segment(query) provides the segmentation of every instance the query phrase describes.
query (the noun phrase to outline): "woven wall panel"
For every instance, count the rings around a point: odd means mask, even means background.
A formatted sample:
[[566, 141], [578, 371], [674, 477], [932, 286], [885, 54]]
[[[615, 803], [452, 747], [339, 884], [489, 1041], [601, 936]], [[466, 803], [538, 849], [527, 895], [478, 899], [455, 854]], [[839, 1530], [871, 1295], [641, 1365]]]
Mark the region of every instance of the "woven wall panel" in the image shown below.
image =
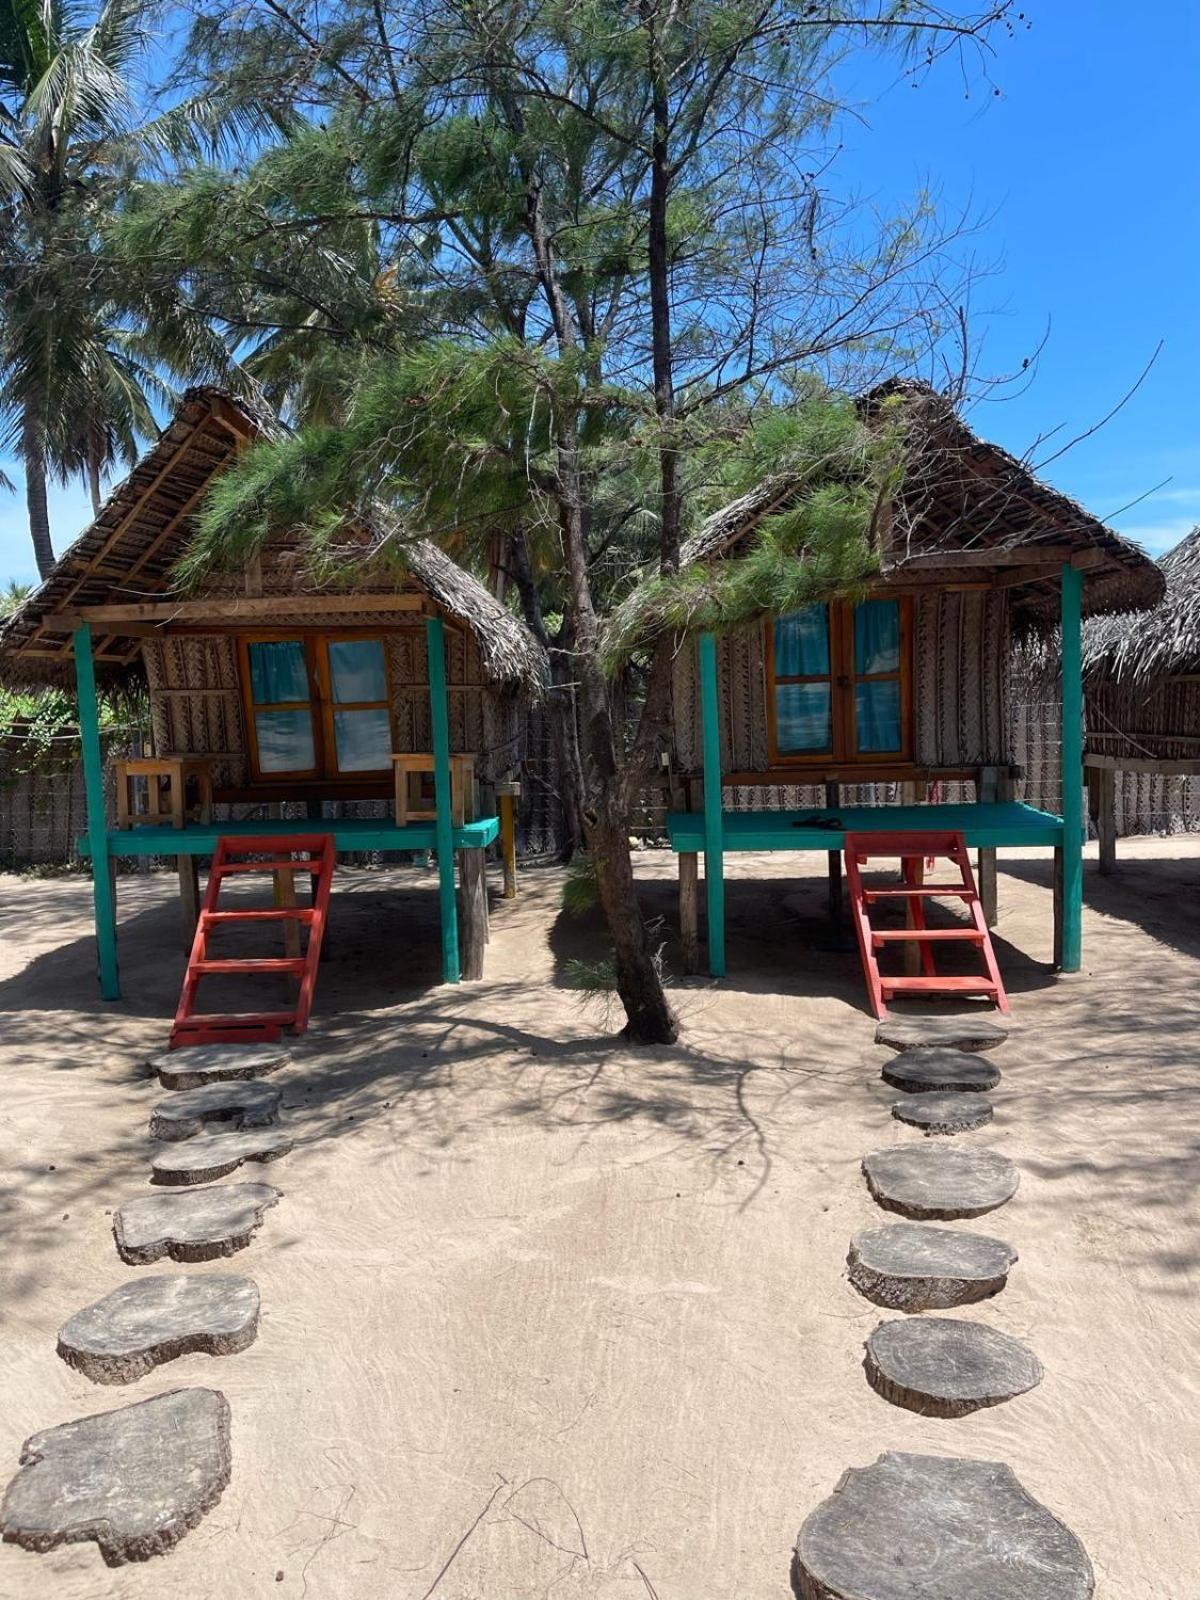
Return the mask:
[[234, 641], [226, 635], [169, 635], [143, 641], [142, 653], [148, 684], [155, 749], [161, 753], [220, 754], [228, 758], [214, 765], [214, 780], [218, 786], [239, 785], [247, 781], [246, 739], [242, 715]]

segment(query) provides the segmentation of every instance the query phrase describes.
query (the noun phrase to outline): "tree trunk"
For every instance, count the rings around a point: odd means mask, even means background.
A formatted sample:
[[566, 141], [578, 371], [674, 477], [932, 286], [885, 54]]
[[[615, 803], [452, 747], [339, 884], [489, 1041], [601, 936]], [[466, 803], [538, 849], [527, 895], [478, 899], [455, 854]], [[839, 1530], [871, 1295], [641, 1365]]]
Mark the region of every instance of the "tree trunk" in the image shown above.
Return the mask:
[[98, 517], [102, 509], [101, 475], [99, 455], [95, 448], [90, 448], [88, 458], [88, 484], [94, 516]]
[[39, 574], [43, 580], [49, 575], [55, 561], [51, 540], [46, 483], [46, 443], [44, 422], [27, 408], [22, 426], [22, 455], [25, 478], [29, 527]]

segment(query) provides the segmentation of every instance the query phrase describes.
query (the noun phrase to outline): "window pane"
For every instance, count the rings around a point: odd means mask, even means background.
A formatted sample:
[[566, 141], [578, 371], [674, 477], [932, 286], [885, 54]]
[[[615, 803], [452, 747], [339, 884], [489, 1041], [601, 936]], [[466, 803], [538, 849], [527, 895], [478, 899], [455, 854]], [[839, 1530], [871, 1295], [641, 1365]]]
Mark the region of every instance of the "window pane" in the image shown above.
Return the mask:
[[898, 752], [901, 748], [900, 685], [895, 679], [875, 682], [860, 682], [855, 686], [857, 749], [859, 753]]
[[305, 710], [257, 712], [255, 718], [259, 771], [279, 773], [311, 770], [315, 764], [311, 712]]
[[310, 698], [304, 644], [298, 640], [254, 642], [248, 646], [252, 699], [257, 704], [274, 704], [288, 702], [307, 703]]
[[350, 702], [384, 701], [388, 698], [383, 641], [379, 639], [348, 639], [329, 642], [328, 654], [333, 701], [338, 704]]
[[334, 726], [339, 771], [378, 771], [391, 767], [391, 743], [388, 711], [383, 708], [376, 710], [334, 711]]
[[774, 620], [775, 673], [777, 677], [827, 675], [830, 668], [828, 607], [823, 604], [814, 604]]
[[819, 752], [832, 749], [830, 685], [819, 684], [784, 684], [776, 687], [776, 745], [781, 753]]
[[892, 600], [874, 600], [856, 605], [854, 617], [855, 629], [855, 673], [859, 676], [894, 672], [900, 670], [900, 615], [899, 602]]

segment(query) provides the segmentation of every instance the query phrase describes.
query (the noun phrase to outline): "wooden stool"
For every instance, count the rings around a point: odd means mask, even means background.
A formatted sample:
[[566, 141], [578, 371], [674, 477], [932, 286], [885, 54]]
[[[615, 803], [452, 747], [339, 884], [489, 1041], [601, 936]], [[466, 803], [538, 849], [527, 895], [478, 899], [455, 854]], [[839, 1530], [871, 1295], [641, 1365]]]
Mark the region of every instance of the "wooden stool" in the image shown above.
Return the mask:
[[[114, 762], [118, 829], [127, 829], [140, 825], [161, 825], [182, 829], [188, 820], [187, 787], [189, 780], [195, 779], [198, 798], [194, 818], [203, 823], [211, 823], [213, 802], [212, 759], [204, 756], [168, 755], [118, 760]], [[147, 790], [147, 810], [143, 815], [135, 809], [134, 780], [145, 777]], [[166, 808], [162, 809], [160, 783], [166, 779]]]
[[[434, 772], [434, 756], [426, 753], [393, 753], [392, 758], [395, 788], [395, 818], [397, 825], [404, 826], [410, 821], [436, 819], [436, 803], [424, 793], [418, 781], [415, 792], [411, 780]], [[472, 754], [450, 756], [452, 819], [456, 827], [474, 819], [474, 778], [475, 758]]]

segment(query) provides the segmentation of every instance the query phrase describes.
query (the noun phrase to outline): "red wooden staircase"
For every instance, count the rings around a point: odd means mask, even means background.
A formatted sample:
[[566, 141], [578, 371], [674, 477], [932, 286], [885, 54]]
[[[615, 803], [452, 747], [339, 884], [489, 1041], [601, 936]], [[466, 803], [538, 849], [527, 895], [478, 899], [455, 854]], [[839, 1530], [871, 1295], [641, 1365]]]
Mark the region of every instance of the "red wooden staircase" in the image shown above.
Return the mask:
[[[218, 838], [168, 1048], [217, 1043], [275, 1042], [285, 1028], [296, 1034], [304, 1033], [311, 1009], [335, 862], [334, 840], [330, 835]], [[203, 977], [214, 976], [281, 975], [291, 979], [296, 988], [291, 1010], [223, 1014], [196, 1012], [196, 996]], [[290, 887], [292, 873], [310, 873], [315, 883], [311, 906], [279, 904], [270, 908], [217, 909], [222, 885], [230, 879], [253, 873], [270, 873]], [[308, 926], [308, 942], [303, 954], [255, 958], [210, 958], [207, 941], [216, 927], [273, 924], [296, 930], [287, 940], [288, 948], [299, 950], [299, 929]]]
[[[861, 956], [875, 1016], [887, 1016], [887, 1002], [898, 997], [979, 996], [991, 998], [1002, 1013], [1010, 1010], [971, 869], [965, 840], [962, 833], [913, 832], [909, 833], [846, 833], [844, 844], [847, 879]], [[958, 942], [977, 946], [985, 971], [977, 976], [940, 976], [935, 969], [933, 946]], [[891, 944], [916, 945], [920, 953], [921, 975], [884, 976], [879, 969], [878, 953]], [[925, 901], [937, 898], [958, 899], [967, 907], [971, 925], [932, 929], [926, 926]], [[862, 872], [873, 860], [900, 858], [903, 883], [899, 886], [867, 887], [862, 883]], [[873, 903], [902, 901], [907, 911], [905, 928], [876, 929], [870, 922], [869, 909]], [[945, 861], [958, 870], [958, 881], [923, 882], [923, 863]]]

